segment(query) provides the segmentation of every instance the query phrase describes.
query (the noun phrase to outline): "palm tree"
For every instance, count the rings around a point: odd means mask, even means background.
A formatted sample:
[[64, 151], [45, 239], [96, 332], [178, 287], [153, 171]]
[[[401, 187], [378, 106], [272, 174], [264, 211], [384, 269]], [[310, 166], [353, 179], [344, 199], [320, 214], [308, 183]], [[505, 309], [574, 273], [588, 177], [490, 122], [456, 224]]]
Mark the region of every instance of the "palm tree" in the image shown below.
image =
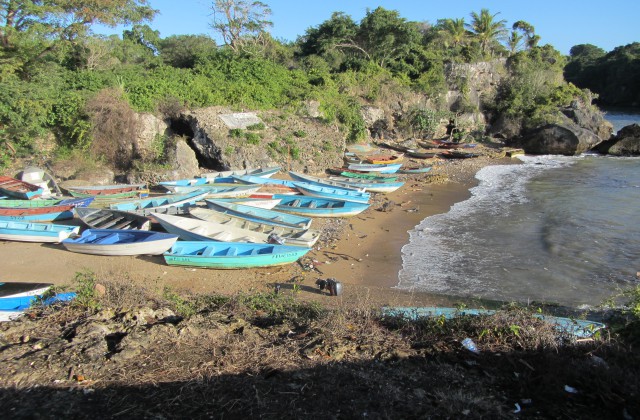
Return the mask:
[[495, 18], [499, 13], [492, 15], [488, 9], [482, 9], [478, 15], [475, 11], [471, 13], [472, 21], [468, 27], [473, 32], [480, 43], [482, 51], [485, 53], [490, 52], [492, 45], [506, 37], [508, 31], [506, 27], [506, 21], [502, 20], [496, 21]]
[[441, 29], [439, 32], [443, 37], [446, 45], [450, 42], [453, 47], [463, 45], [468, 37], [468, 34], [464, 20], [464, 17], [459, 19], [445, 19], [438, 22]]

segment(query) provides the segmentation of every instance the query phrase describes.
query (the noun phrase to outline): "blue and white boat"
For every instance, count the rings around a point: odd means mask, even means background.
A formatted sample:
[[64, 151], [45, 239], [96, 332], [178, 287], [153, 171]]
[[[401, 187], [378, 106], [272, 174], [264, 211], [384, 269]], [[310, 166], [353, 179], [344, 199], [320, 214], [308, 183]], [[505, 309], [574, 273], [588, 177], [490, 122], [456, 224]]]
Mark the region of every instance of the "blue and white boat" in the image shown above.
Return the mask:
[[293, 171], [289, 171], [289, 175], [296, 181], [318, 185], [326, 187], [340, 188], [348, 190], [354, 190], [364, 192], [366, 188], [359, 186], [357, 186], [341, 181], [332, 180], [328, 178], [322, 178], [306, 174], [298, 173]]
[[206, 178], [222, 178], [234, 176], [241, 176], [248, 175], [260, 177], [264, 178], [268, 178], [281, 170], [281, 166], [274, 166], [272, 167], [267, 167], [240, 169], [223, 171], [204, 173], [201, 174], [201, 177]]
[[80, 227], [74, 226], [46, 223], [30, 222], [18, 221], [0, 220], [0, 240], [49, 243], [57, 243], [79, 233]]
[[357, 163], [353, 163], [348, 165], [348, 169], [351, 170], [365, 172], [390, 173], [396, 173], [400, 169], [402, 165], [401, 163], [393, 164], [373, 164]]
[[307, 196], [322, 198], [334, 200], [339, 200], [363, 203], [369, 203], [370, 195], [369, 193], [352, 190], [348, 190], [341, 188], [337, 188], [329, 186], [324, 186], [319, 184], [303, 183], [297, 183], [297, 189]]
[[257, 244], [230, 242], [204, 241], [179, 241], [168, 251], [163, 255], [167, 265], [173, 265], [220, 269], [234, 269], [268, 267], [290, 264], [296, 261], [307, 253], [310, 248], [285, 245], [269, 244]]
[[369, 204], [350, 201], [333, 200], [307, 196], [274, 195], [274, 198], [280, 198], [282, 202], [274, 207], [274, 210], [311, 217], [346, 217], [356, 215], [369, 208]]
[[362, 179], [343, 177], [332, 177], [327, 178], [333, 181], [337, 181], [346, 183], [354, 186], [355, 187], [364, 188], [368, 192], [389, 193], [395, 191], [404, 185], [404, 182], [400, 181], [381, 181]]
[[[296, 189], [299, 185], [312, 184], [316, 184], [321, 185], [320, 181], [311, 180], [297, 179], [292, 176], [293, 180], [271, 179], [261, 179], [257, 177], [247, 176], [234, 176], [233, 178], [240, 182], [248, 184], [277, 184]], [[339, 183], [335, 183], [327, 182], [322, 185], [342, 189], [349, 191], [359, 191], [364, 192], [364, 188], [345, 185], [339, 185]]]
[[[212, 222], [217, 229], [221, 227], [227, 228], [232, 227], [251, 232], [255, 236], [256, 242], [275, 243], [298, 246], [311, 247], [316, 243], [320, 236], [320, 232], [316, 230], [290, 227], [249, 220], [233, 214], [219, 212], [211, 209], [197, 207], [190, 209], [190, 215], [205, 222]], [[203, 225], [196, 225], [196, 229], [202, 229]]]
[[211, 198], [224, 198], [247, 197], [258, 190], [261, 186], [257, 185], [248, 185], [226, 186], [203, 185], [201, 186], [176, 186], [171, 188], [177, 193], [192, 193], [198, 191], [201, 193], [206, 193], [206, 197]]
[[128, 255], [158, 255], [163, 253], [169, 249], [177, 240], [178, 236], [172, 234], [142, 230], [98, 229], [88, 229], [83, 232], [81, 236], [76, 238], [70, 238], [62, 241], [62, 245], [68, 250], [74, 252], [97, 255], [121, 256]]
[[39, 295], [33, 294], [8, 297], [0, 297], [0, 322], [9, 321], [15, 319], [24, 314], [24, 312], [37, 302], [39, 301], [42, 305], [50, 305], [59, 302], [64, 302], [72, 300], [76, 297], [76, 293], [72, 292], [67, 293], [60, 293], [45, 299], [44, 299]]
[[164, 187], [170, 191], [174, 191], [174, 187], [179, 186], [202, 186], [207, 185], [220, 186], [220, 184], [232, 184], [236, 181], [230, 176], [229, 177], [225, 177], [205, 178], [207, 177], [184, 179], [158, 182], [158, 184]]
[[[382, 310], [383, 315], [406, 318], [413, 320], [428, 317], [442, 317], [446, 319], [450, 319], [463, 316], [490, 316], [496, 314], [495, 310], [480, 308], [460, 308], [444, 307], [384, 307]], [[532, 316], [549, 323], [559, 332], [566, 333], [579, 337], [590, 337], [597, 331], [607, 326], [600, 322], [535, 313]]]
[[206, 192], [197, 190], [193, 192], [179, 195], [167, 195], [134, 200], [127, 200], [112, 204], [109, 207], [110, 209], [124, 211], [130, 211], [148, 216], [156, 210], [173, 207], [178, 208], [184, 208], [184, 213], [187, 213], [188, 207], [195, 206], [198, 201], [202, 201], [206, 196]]
[[165, 215], [155, 215], [158, 221], [166, 231], [180, 236], [181, 240], [192, 241], [212, 241], [262, 243], [269, 243], [281, 241], [286, 243], [304, 246], [312, 246], [319, 237], [319, 232], [306, 230], [301, 230], [262, 224], [247, 221], [243, 224], [236, 224], [229, 221], [210, 221], [188, 217]]
[[[311, 218], [273, 210], [257, 208], [235, 203], [228, 203], [217, 200], [206, 199], [205, 202], [210, 209], [226, 214], [231, 214], [253, 221], [270, 224], [301, 229], [307, 229], [310, 227], [312, 220]], [[280, 204], [281, 198], [278, 202]]]

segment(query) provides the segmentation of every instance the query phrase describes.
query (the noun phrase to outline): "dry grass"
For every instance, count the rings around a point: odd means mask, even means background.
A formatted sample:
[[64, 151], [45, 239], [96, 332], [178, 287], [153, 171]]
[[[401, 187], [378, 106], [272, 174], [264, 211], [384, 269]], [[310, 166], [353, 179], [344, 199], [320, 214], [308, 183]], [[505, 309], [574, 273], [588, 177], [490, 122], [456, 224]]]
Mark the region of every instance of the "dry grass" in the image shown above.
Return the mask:
[[[639, 415], [639, 355], [622, 342], [604, 335], [584, 342], [560, 333], [522, 308], [510, 308], [491, 316], [463, 316], [452, 319], [426, 318], [415, 321], [382, 315], [369, 305], [365, 294], [358, 305], [327, 310], [314, 303], [298, 301], [296, 293], [186, 296], [134, 287], [123, 278], [114, 282], [100, 280], [106, 291], [90, 308], [73, 306], [35, 311], [33, 317], [1, 326], [0, 377], [5, 386], [0, 390], [0, 404], [15, 418], [209, 417], [296, 418], [513, 418], [518, 405], [524, 418], [601, 418], [626, 413], [632, 417]], [[474, 338], [480, 353], [470, 353], [459, 344], [464, 337]], [[191, 314], [185, 318], [173, 316], [175, 311]], [[577, 389], [577, 393], [566, 392], [565, 385]]]

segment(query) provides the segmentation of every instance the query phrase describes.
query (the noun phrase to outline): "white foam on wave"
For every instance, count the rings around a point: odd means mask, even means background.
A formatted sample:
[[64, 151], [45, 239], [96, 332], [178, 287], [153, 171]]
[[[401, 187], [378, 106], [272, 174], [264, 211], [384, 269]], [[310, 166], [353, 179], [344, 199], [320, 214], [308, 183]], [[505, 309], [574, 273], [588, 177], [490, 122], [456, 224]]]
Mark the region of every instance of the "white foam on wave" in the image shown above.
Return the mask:
[[[571, 164], [577, 160], [573, 157], [547, 156], [518, 156], [523, 164], [515, 165], [497, 165], [484, 167], [476, 174], [479, 184], [470, 190], [470, 198], [453, 206], [448, 213], [436, 215], [426, 218], [410, 232], [410, 242], [402, 248], [403, 266], [399, 273], [399, 283], [395, 288], [428, 292], [440, 294], [484, 296], [499, 295], [500, 291], [498, 287], [489, 285], [480, 275], [469, 275], [469, 266], [473, 264], [475, 249], [464, 246], [474, 242], [475, 238], [470, 237], [475, 229], [467, 229], [472, 224], [477, 222], [474, 216], [481, 213], [483, 217], [504, 217], [508, 215], [513, 206], [527, 201], [526, 186], [530, 179], [543, 171]], [[484, 255], [484, 264], [491, 265], [490, 256]]]

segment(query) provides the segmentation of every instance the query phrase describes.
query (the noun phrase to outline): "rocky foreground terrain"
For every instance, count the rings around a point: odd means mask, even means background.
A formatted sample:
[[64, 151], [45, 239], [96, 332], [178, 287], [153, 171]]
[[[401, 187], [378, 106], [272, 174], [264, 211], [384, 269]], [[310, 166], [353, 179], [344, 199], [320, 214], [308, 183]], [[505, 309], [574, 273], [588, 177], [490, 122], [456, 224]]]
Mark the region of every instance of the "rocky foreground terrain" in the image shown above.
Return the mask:
[[[330, 310], [316, 303], [300, 301], [294, 291], [234, 295], [180, 296], [167, 290], [161, 297], [129, 283], [97, 283], [93, 276], [77, 277], [79, 296], [70, 306], [34, 309], [17, 321], [0, 324], [0, 404], [9, 418], [377, 418], [636, 418], [640, 417], [639, 379], [640, 356], [636, 349], [603, 330], [590, 338], [578, 338], [562, 333], [520, 308], [508, 308], [494, 316], [427, 319], [415, 322], [387, 316], [364, 305]], [[474, 340], [478, 352], [471, 352], [460, 343], [468, 336]]]

